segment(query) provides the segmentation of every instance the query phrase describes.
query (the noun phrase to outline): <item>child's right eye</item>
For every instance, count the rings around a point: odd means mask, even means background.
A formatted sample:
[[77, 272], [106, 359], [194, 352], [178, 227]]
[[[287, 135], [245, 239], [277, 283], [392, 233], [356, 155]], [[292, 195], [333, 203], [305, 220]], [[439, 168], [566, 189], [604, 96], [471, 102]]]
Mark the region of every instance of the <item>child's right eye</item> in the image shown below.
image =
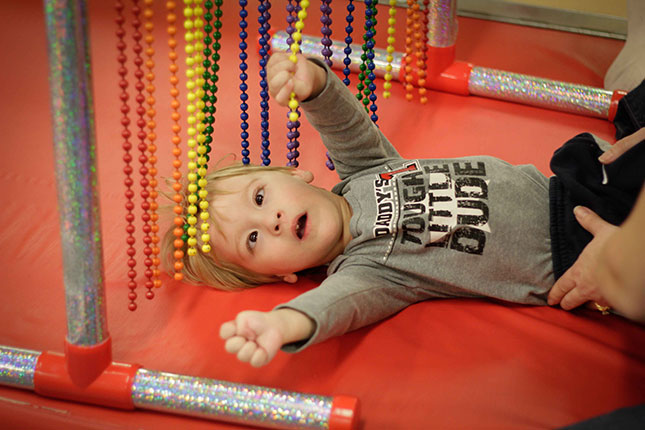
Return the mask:
[[264, 198], [264, 190], [265, 189], [261, 188], [256, 192], [254, 199], [255, 199], [255, 203], [259, 206], [262, 206]]
[[257, 240], [258, 233], [257, 231], [253, 231], [253, 232], [249, 234], [247, 241], [247, 247], [250, 252], [252, 252], [256, 244]]

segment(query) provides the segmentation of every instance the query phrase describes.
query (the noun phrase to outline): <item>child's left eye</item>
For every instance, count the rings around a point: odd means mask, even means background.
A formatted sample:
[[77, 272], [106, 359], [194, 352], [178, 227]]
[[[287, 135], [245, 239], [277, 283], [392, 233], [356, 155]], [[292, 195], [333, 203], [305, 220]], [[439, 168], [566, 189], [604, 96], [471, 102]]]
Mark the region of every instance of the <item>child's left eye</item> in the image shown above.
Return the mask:
[[264, 198], [264, 189], [262, 188], [256, 192], [254, 199], [255, 199], [255, 203], [259, 206], [262, 206]]

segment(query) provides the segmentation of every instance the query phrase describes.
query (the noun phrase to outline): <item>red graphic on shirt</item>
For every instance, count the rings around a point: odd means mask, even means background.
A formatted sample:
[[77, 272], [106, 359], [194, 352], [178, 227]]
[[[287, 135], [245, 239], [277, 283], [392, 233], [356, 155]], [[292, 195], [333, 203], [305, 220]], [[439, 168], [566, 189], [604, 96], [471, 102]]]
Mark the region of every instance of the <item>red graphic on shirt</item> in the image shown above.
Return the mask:
[[386, 173], [380, 173], [379, 177], [384, 180], [390, 180], [394, 177], [393, 176], [399, 173], [417, 170], [418, 168], [416, 164], [417, 163], [412, 163], [410, 164], [404, 168], [394, 171]]

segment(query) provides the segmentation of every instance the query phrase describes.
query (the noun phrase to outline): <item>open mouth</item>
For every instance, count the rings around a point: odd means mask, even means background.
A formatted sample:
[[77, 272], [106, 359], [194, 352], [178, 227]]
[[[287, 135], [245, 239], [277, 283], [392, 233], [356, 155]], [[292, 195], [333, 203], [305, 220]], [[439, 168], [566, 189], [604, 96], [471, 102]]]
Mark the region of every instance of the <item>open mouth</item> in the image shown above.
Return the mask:
[[300, 239], [302, 239], [304, 235], [307, 219], [307, 215], [306, 213], [301, 216], [298, 219], [295, 230], [296, 236]]

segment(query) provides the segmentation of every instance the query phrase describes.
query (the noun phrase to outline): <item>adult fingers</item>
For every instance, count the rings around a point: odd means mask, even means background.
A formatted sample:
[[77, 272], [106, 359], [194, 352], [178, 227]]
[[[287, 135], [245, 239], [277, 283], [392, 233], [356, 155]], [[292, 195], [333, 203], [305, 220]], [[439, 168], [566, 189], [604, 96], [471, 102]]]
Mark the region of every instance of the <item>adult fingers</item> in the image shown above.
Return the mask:
[[573, 273], [574, 268], [575, 264], [566, 271], [555, 283], [551, 289], [548, 295], [547, 302], [550, 306], [556, 305], [561, 302], [562, 298], [570, 291], [575, 288], [576, 285]]
[[574, 210], [574, 214], [576, 219], [583, 228], [596, 237], [602, 230], [614, 227], [613, 225], [605, 221], [594, 212], [586, 207], [581, 206], [577, 206]]
[[637, 144], [645, 139], [645, 128], [641, 128], [640, 130], [619, 140], [609, 149], [605, 152], [599, 157], [599, 161], [604, 164], [608, 164], [614, 161], [619, 157], [625, 152]]
[[578, 287], [571, 290], [564, 296], [560, 302], [561, 308], [565, 310], [570, 310], [575, 308], [591, 300], [581, 287]]

